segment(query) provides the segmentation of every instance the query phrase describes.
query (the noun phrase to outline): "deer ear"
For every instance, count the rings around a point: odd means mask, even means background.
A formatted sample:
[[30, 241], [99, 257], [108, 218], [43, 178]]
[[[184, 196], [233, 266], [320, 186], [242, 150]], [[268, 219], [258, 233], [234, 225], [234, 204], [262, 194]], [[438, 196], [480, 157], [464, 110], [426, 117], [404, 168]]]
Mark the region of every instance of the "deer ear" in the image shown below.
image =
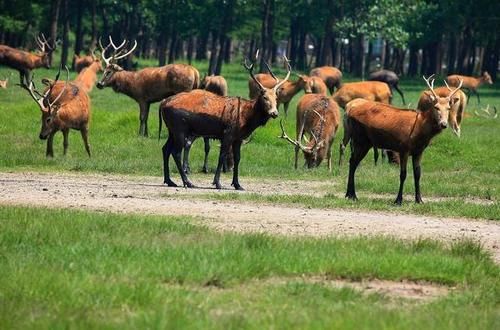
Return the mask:
[[437, 101], [436, 100], [435, 96], [434, 95], [431, 91], [424, 91], [424, 95], [428, 96], [426, 97], [428, 98], [433, 102]]
[[454, 105], [459, 102], [460, 98], [458, 97], [453, 97], [450, 101], [450, 105]]

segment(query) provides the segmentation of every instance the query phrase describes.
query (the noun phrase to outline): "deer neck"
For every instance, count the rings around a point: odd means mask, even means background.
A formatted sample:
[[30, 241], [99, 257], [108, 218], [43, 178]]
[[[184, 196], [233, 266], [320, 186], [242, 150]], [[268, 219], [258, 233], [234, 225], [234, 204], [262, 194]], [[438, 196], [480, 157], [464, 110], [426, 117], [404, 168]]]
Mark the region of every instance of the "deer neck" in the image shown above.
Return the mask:
[[135, 92], [137, 88], [136, 83], [136, 77], [135, 72], [123, 70], [115, 73], [114, 74], [111, 81], [111, 85], [114, 91], [118, 93], [122, 93], [128, 96], [133, 98], [136, 94]]
[[[245, 139], [257, 128], [266, 124], [270, 117], [267, 113], [267, 110], [260, 97], [256, 99], [251, 101], [247, 101], [241, 100], [240, 107], [238, 111], [239, 124], [240, 130], [240, 134], [241, 138]], [[235, 104], [236, 110], [238, 106], [238, 99], [235, 99]]]
[[302, 84], [298, 81], [294, 82], [285, 82], [284, 86], [282, 87], [283, 91], [282, 90], [280, 101], [285, 102], [292, 98], [294, 96], [303, 88]]
[[431, 139], [442, 131], [442, 128], [440, 128], [439, 124], [433, 116], [431, 109], [426, 111], [417, 111], [415, 121], [413, 125], [412, 130], [410, 133], [410, 138], [414, 143], [421, 144], [426, 146], [430, 141]]

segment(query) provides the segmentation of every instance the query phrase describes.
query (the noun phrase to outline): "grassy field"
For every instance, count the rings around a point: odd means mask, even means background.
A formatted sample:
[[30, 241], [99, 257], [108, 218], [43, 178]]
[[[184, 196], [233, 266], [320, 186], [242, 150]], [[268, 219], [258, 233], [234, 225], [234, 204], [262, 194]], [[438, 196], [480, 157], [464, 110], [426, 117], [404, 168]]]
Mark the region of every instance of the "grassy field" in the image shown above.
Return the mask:
[[[126, 96], [115, 93], [110, 89], [91, 91], [93, 117], [90, 130], [90, 142], [93, 155], [90, 159], [86, 156], [79, 132], [71, 132], [69, 149], [67, 157], [62, 156], [62, 133], [55, 137], [55, 159], [45, 159], [45, 142], [38, 139], [40, 124], [40, 111], [24, 90], [12, 85], [8, 90], [0, 90], [0, 137], [3, 142], [0, 146], [0, 171], [63, 171], [117, 173], [135, 175], [155, 175], [161, 183], [162, 169], [161, 147], [166, 139], [166, 132], [162, 133], [161, 141], [157, 140], [158, 114], [158, 104], [152, 106], [149, 123], [151, 138], [142, 138], [137, 135], [139, 125], [137, 104]], [[498, 214], [500, 191], [500, 137], [498, 133], [500, 119], [490, 119], [468, 116], [462, 123], [462, 138], [455, 137], [449, 129], [435, 138], [432, 144], [425, 152], [422, 163], [423, 173], [421, 182], [424, 201], [428, 197], [435, 196], [455, 197], [459, 200], [454, 204], [441, 204], [439, 214], [446, 214], [447, 208], [453, 208], [453, 215], [493, 219]], [[241, 183], [245, 187], [245, 177], [264, 177], [282, 179], [317, 180], [333, 180], [337, 183], [325, 196], [321, 207], [353, 207], [348, 203], [329, 200], [329, 196], [345, 192], [348, 168], [347, 161], [340, 169], [336, 164], [338, 160], [338, 144], [343, 132], [341, 128], [334, 143], [334, 173], [328, 173], [325, 163], [319, 168], [311, 170], [303, 168], [293, 170], [293, 147], [279, 137], [279, 120], [271, 120], [265, 127], [257, 129], [252, 142], [242, 148]], [[391, 209], [391, 203], [397, 191], [399, 179], [399, 168], [386, 164], [375, 166], [370, 153], [362, 163], [357, 173], [357, 189], [361, 202], [355, 207]], [[230, 95], [247, 96], [247, 74], [239, 64], [225, 65], [223, 73], [228, 80]], [[406, 99], [415, 107], [419, 95], [425, 86], [423, 80], [403, 80], [402, 87], [406, 94]], [[498, 85], [481, 87], [482, 103], [500, 107], [500, 89]], [[195, 172], [201, 170], [203, 151], [202, 141], [198, 140], [194, 145], [191, 160], [192, 167]], [[289, 134], [294, 131], [295, 116], [293, 111], [300, 94], [291, 102], [291, 113], [286, 124]], [[473, 206], [460, 202], [468, 198], [476, 198], [494, 201], [487, 205]], [[55, 76], [55, 70], [36, 70], [36, 79]], [[217, 142], [213, 142], [210, 165], [215, 168], [218, 151]], [[435, 206], [410, 206], [415, 212], [427, 214]], [[413, 193], [413, 177], [410, 169], [404, 192]], [[374, 203], [370, 199], [371, 194], [390, 194], [390, 198]], [[467, 112], [473, 115], [473, 110], [479, 108], [473, 97]], [[14, 71], [1, 67], [0, 78]], [[230, 175], [223, 175], [223, 184], [230, 185]], [[202, 73], [206, 68], [206, 63], [195, 63]], [[400, 105], [399, 95], [395, 95], [395, 104]], [[270, 202], [286, 202], [278, 199], [266, 199]], [[17, 82], [17, 72], [10, 79]], [[179, 183], [180, 179], [174, 173], [174, 180]], [[354, 80], [346, 76], [346, 81]], [[229, 198], [240, 199], [235, 195]]]
[[[500, 325], [500, 269], [477, 244], [470, 241], [456, 242], [449, 248], [425, 239], [410, 243], [387, 239], [343, 239], [281, 238], [255, 234], [242, 235], [217, 233], [198, 225], [200, 221], [195, 219], [140, 216], [127, 216], [32, 208], [0, 207], [0, 327], [6, 329], [87, 328], [238, 328], [292, 328], [479, 329], [497, 329]], [[447, 295], [429, 302], [420, 302], [378, 294], [366, 294], [354, 289], [328, 286], [328, 279], [360, 280], [373, 278], [398, 281], [402, 279], [440, 284], [451, 289]], [[323, 281], [307, 281], [318, 275]]]

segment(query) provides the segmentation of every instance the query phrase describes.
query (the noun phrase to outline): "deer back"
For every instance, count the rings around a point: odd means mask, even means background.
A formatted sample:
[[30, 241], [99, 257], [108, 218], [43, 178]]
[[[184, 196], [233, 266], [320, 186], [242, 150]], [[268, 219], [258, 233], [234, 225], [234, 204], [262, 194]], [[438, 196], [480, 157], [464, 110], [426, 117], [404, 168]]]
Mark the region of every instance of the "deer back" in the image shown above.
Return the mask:
[[347, 83], [343, 84], [341, 88], [333, 95], [334, 100], [344, 109], [347, 103], [357, 98], [360, 98], [371, 101], [375, 101], [389, 104], [392, 96], [389, 86], [386, 83], [377, 81], [365, 81], [363, 82], [359, 82]]
[[201, 86], [204, 89], [218, 95], [223, 96], [227, 96], [227, 83], [224, 77], [222, 76], [216, 76], [212, 75], [210, 76], [206, 76], [203, 80]]
[[47, 59], [45, 54], [38, 55], [36, 54], [32, 54], [28, 52], [10, 47], [5, 45], [0, 45], [0, 63], [15, 69], [20, 70], [32, 70], [36, 68], [48, 65]]

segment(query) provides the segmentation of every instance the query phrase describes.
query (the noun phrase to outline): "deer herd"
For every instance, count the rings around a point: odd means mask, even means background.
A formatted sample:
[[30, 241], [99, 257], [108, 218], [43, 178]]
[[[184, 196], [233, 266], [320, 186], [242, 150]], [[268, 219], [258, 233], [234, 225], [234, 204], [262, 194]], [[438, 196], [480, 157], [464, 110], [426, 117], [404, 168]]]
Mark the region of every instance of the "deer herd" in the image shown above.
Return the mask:
[[[242, 145], [258, 127], [279, 116], [278, 109], [282, 103], [285, 119], [291, 99], [301, 91], [305, 92], [298, 102], [296, 113], [296, 134], [294, 140], [286, 134], [283, 119], [280, 120], [281, 138], [293, 145], [295, 150], [294, 167], [298, 167], [299, 151], [303, 153], [307, 168], [318, 167], [325, 159], [330, 172], [332, 168], [332, 148], [335, 136], [343, 122], [344, 131], [339, 153], [339, 165], [348, 143], [351, 150], [346, 198], [356, 200], [355, 173], [359, 164], [370, 148], [386, 150], [396, 154], [400, 169], [400, 184], [395, 203], [401, 205], [409, 155], [412, 159], [416, 203], [421, 203], [420, 183], [422, 154], [433, 138], [449, 125], [459, 138], [461, 123], [470, 92], [476, 94], [479, 103], [478, 87], [484, 83], [493, 84], [488, 72], [477, 78], [455, 75], [448, 76], [444, 82], [445, 87], [434, 88], [434, 77], [424, 77], [427, 89], [422, 92], [416, 109], [401, 109], [391, 105], [393, 88], [397, 91], [405, 104], [404, 94], [398, 86], [399, 78], [393, 71], [383, 70], [372, 73], [367, 81], [348, 83], [342, 83], [342, 71], [329, 66], [314, 68], [309, 75], [297, 75], [296, 81], [289, 81], [292, 71], [288, 58], [282, 57], [287, 70], [283, 79], [277, 77], [265, 62], [268, 73], [254, 74], [254, 65], [257, 61], [258, 51], [252, 61], [245, 60], [243, 66], [248, 72], [249, 100], [239, 97], [228, 96], [228, 86], [224, 77], [211, 75], [200, 78], [199, 71], [191, 65], [171, 64], [160, 67], [150, 67], [137, 71], [126, 71], [118, 63], [133, 53], [138, 43], [130, 44], [125, 40], [118, 46], [110, 36], [106, 46], [99, 40], [101, 50], [100, 59], [92, 49], [90, 56], [75, 56], [75, 68], [79, 75], [71, 82], [67, 66], [65, 81], [59, 80], [62, 67], [54, 79], [42, 79], [43, 91], [35, 86], [33, 70], [42, 67], [50, 68], [50, 58], [57, 45], [42, 34], [35, 39], [40, 51], [37, 55], [0, 44], [0, 64], [18, 70], [20, 77], [20, 86], [26, 90], [41, 111], [41, 127], [39, 138], [47, 140], [46, 157], [53, 157], [53, 136], [60, 130], [63, 134], [64, 155], [67, 151], [69, 129], [79, 130], [89, 157], [91, 153], [88, 141], [88, 131], [91, 114], [90, 92], [95, 84], [100, 89], [111, 87], [115, 92], [127, 95], [138, 103], [140, 111], [139, 135], [148, 136], [148, 117], [151, 103], [159, 102], [160, 134], [163, 121], [168, 130], [168, 138], [162, 149], [165, 185], [176, 186], [170, 175], [169, 159], [173, 158], [184, 187], [190, 188], [195, 186], [189, 179], [189, 151], [194, 140], [202, 136], [206, 145], [203, 172], [208, 172], [209, 139], [218, 139], [221, 144], [213, 185], [220, 190], [222, 186], [220, 182], [221, 171], [233, 170], [232, 186], [237, 190], [243, 189], [239, 181], [239, 168]], [[7, 88], [7, 80], [0, 80], [0, 88]], [[460, 88], [468, 90], [467, 96]], [[96, 77], [102, 71], [101, 78]]]

